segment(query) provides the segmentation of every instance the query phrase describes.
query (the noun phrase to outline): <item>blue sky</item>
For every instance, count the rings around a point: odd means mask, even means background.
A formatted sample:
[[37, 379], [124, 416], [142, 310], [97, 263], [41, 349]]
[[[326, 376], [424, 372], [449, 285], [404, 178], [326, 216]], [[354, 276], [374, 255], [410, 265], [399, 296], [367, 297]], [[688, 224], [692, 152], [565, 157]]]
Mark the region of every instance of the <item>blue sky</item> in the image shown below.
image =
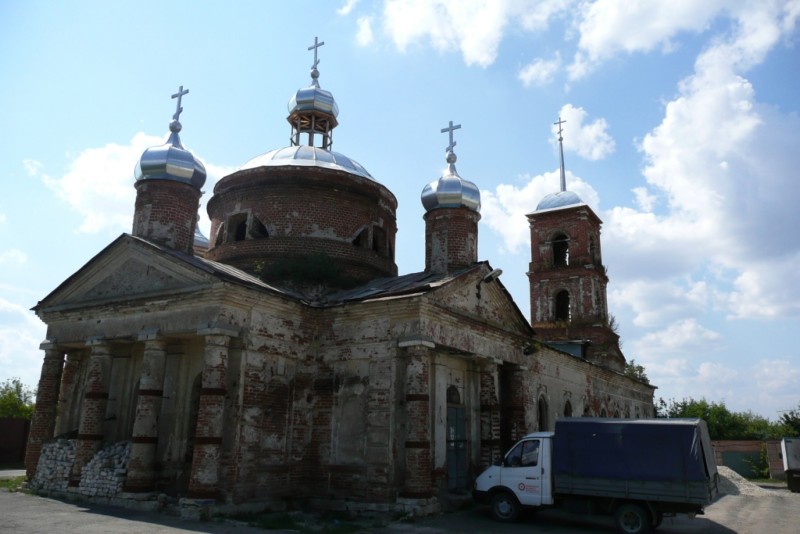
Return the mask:
[[5, 190], [0, 197], [0, 380], [14, 376], [33, 386], [38, 380], [45, 326], [28, 310], [122, 232], [130, 232], [134, 204], [133, 169], [144, 148], [164, 143], [175, 104], [169, 97], [184, 85], [181, 140], [208, 168], [200, 225], [208, 233], [205, 205], [217, 180], [259, 154], [288, 145], [287, 101], [298, 88], [308, 86], [314, 36], [326, 43], [319, 51], [320, 86], [332, 92], [341, 110], [332, 148], [358, 161], [398, 197], [397, 263], [401, 274], [424, 268], [423, 186], [441, 176], [448, 139], [440, 130], [454, 120], [458, 174], [480, 186], [483, 201], [478, 257], [505, 271], [501, 279], [528, 317], [529, 233], [525, 217], [544, 195], [558, 189], [558, 152], [552, 123], [562, 116], [568, 186], [603, 218], [602, 252], [610, 273], [609, 308], [619, 323], [625, 355], [644, 366], [662, 398], [705, 397], [737, 411], [750, 410], [774, 420], [800, 402], [800, 355], [796, 338], [800, 321], [800, 210], [795, 206], [800, 192], [800, 54], [798, 50], [800, 0], [687, 0], [615, 1], [432, 0], [244, 2], [121, 2], [0, 0], [0, 115], [4, 131], [0, 145], [0, 173]]

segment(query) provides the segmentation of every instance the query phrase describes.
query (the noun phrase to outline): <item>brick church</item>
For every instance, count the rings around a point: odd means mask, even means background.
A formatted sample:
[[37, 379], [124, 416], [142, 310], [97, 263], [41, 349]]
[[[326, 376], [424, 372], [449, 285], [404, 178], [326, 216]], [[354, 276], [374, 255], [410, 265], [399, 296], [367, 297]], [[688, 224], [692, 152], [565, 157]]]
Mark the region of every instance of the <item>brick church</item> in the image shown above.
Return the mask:
[[206, 169], [180, 142], [181, 86], [167, 144], [145, 150], [136, 168], [132, 232], [117, 238], [36, 305], [35, 312], [47, 325], [41, 376], [26, 458], [29, 481], [40, 490], [126, 500], [205, 500], [221, 507], [244, 504], [273, 508], [294, 500], [347, 510], [432, 511], [450, 494], [467, 493], [474, 477], [518, 438], [531, 431], [552, 429], [557, 418], [574, 416], [653, 417], [653, 387], [623, 375], [625, 361], [609, 319], [600, 242], [600, 220], [590, 207], [565, 188], [543, 199], [531, 214], [530, 319], [525, 318], [490, 263], [477, 259], [480, 189], [457, 173], [453, 123], [442, 177], [420, 186], [425, 235], [425, 269], [398, 275], [396, 263], [396, 196], [353, 159], [331, 149], [339, 109], [331, 93], [320, 87], [316, 39], [310, 84], [289, 99], [290, 146], [259, 155], [217, 183], [207, 206], [211, 227], [207, 240], [195, 226]]

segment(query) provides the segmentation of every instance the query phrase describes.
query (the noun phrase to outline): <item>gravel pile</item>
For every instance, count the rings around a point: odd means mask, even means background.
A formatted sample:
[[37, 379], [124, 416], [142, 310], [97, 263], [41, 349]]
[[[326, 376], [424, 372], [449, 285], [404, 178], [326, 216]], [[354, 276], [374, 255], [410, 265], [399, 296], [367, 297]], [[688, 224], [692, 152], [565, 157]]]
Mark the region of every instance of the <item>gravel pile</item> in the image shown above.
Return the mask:
[[752, 482], [749, 481], [728, 467], [724, 466], [716, 466], [720, 476], [720, 482], [719, 487], [720, 495], [735, 495], [758, 496], [771, 496], [778, 495], [780, 492], [765, 489]]

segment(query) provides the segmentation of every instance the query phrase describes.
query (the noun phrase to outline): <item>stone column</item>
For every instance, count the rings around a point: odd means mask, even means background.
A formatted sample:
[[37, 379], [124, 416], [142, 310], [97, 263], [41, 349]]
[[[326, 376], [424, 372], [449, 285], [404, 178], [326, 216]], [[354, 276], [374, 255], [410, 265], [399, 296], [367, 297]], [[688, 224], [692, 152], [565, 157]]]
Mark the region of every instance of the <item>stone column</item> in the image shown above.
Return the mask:
[[52, 438], [54, 434], [63, 366], [64, 352], [51, 343], [47, 342], [41, 344], [41, 348], [46, 351], [41, 370], [36, 399], [35, 409], [30, 428], [25, 457], [26, 474], [29, 481], [35, 475], [42, 446], [45, 441]]
[[224, 421], [228, 351], [230, 336], [211, 334], [205, 336], [204, 367], [202, 374], [202, 382], [191, 472], [188, 490], [188, 498], [219, 498], [221, 494], [219, 475]]
[[480, 438], [481, 442], [480, 459], [480, 468], [488, 468], [502, 454], [501, 445], [501, 415], [498, 382], [498, 365], [492, 362], [487, 362], [480, 368]]
[[79, 486], [82, 468], [101, 447], [104, 437], [102, 430], [109, 394], [108, 390], [112, 356], [110, 346], [105, 340], [95, 339], [87, 342], [90, 347], [90, 353], [86, 378], [86, 384], [83, 404], [81, 408], [79, 428], [76, 447], [76, 455], [70, 476], [69, 487], [75, 487]]
[[129, 492], [149, 492], [155, 489], [156, 472], [155, 467], [158, 442], [158, 424], [163, 396], [164, 376], [166, 353], [166, 340], [158, 339], [152, 334], [146, 337], [140, 377], [135, 419], [133, 423], [132, 442], [125, 489]]
[[55, 432], [56, 436], [70, 431], [74, 429], [74, 422], [71, 416], [74, 412], [75, 392], [82, 355], [77, 351], [73, 351], [67, 353], [62, 375], [59, 397], [57, 420]]
[[408, 498], [427, 498], [432, 496], [432, 468], [433, 470], [431, 443], [431, 418], [430, 377], [431, 359], [429, 347], [420, 345], [408, 347], [408, 358], [406, 366], [406, 401], [407, 432], [405, 444], [405, 480], [401, 496]]

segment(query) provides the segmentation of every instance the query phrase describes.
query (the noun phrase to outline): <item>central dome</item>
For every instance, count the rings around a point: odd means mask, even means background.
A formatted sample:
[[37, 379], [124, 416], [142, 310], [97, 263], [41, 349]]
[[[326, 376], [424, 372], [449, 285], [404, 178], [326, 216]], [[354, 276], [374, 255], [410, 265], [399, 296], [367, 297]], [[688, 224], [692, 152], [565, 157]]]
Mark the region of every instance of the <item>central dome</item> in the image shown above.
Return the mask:
[[340, 153], [326, 150], [322, 148], [304, 145], [287, 147], [270, 151], [254, 158], [243, 165], [240, 170], [252, 169], [259, 167], [300, 166], [311, 166], [342, 171], [375, 181], [368, 171], [360, 164], [354, 160]]

